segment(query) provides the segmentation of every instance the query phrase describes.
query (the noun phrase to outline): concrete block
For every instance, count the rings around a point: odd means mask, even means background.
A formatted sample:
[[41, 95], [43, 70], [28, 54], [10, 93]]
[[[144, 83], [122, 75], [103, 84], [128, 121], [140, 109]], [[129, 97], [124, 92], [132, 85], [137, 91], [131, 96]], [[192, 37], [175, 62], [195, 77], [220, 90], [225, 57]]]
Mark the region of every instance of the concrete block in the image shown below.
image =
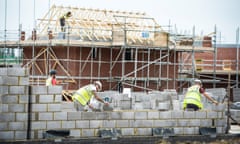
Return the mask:
[[129, 121], [127, 120], [116, 120], [116, 127], [119, 128], [125, 128], [129, 127]]
[[54, 103], [54, 95], [39, 95], [39, 103]]
[[47, 104], [32, 104], [32, 111], [35, 112], [46, 112], [47, 110]]
[[15, 76], [3, 76], [2, 79], [3, 77], [4, 85], [15, 86], [19, 85], [19, 80], [17, 76], [13, 77]]
[[159, 102], [157, 108], [157, 109], [161, 111], [165, 111], [170, 110], [170, 106], [169, 102]]
[[62, 110], [67, 109], [71, 109], [73, 112], [75, 110], [74, 105], [74, 104], [75, 103], [71, 102], [62, 101], [61, 104], [61, 108]]
[[82, 129], [82, 137], [92, 137], [96, 136], [95, 131], [94, 129]]
[[216, 129], [216, 133], [219, 134], [225, 134], [226, 128], [225, 130], [224, 126], [217, 126]]
[[168, 127], [173, 125], [172, 121], [160, 120], [153, 120], [153, 127]]
[[0, 104], [0, 112], [9, 112], [9, 104]]
[[9, 86], [0, 86], [0, 93], [1, 95], [5, 95], [9, 94]]
[[218, 117], [218, 113], [214, 111], [208, 111], [207, 114], [207, 118], [217, 118]]
[[114, 128], [116, 125], [116, 121], [110, 120], [103, 120], [102, 125], [103, 128]]
[[11, 67], [13, 68], [8, 68], [7, 71], [8, 76], [26, 76], [26, 69], [25, 68]]
[[45, 120], [50, 121], [48, 120], [53, 120], [53, 113], [49, 112], [39, 112], [38, 115], [39, 120]]
[[89, 129], [90, 127], [90, 121], [88, 120], [76, 120], [76, 128], [82, 128], [83, 129], [84, 128]]
[[2, 98], [2, 103], [7, 104], [17, 104], [18, 102], [18, 96], [16, 95], [3, 95]]
[[22, 104], [28, 104], [29, 96], [27, 95], [19, 95], [18, 99], [19, 97], [19, 103]]
[[54, 120], [67, 120], [67, 112], [54, 112]]
[[81, 112], [82, 118], [82, 120], [96, 120], [97, 118], [97, 117], [96, 113], [92, 112]]
[[15, 117], [15, 113], [0, 113], [0, 122], [11, 122], [16, 120]]
[[201, 119], [206, 119], [207, 117], [207, 112], [205, 111], [196, 111], [195, 113], [195, 117]]
[[18, 130], [16, 131], [15, 132], [14, 137], [15, 135], [14, 139], [17, 140], [23, 140], [27, 139], [27, 131], [25, 130], [26, 131]]
[[134, 125], [134, 127], [139, 128], [143, 128], [152, 127], [153, 125], [153, 120], [135, 120]]
[[182, 127], [188, 127], [189, 125], [189, 123], [190, 119], [178, 119], [177, 124], [177, 126]]
[[0, 130], [2, 131], [10, 129], [8, 127], [8, 122], [0, 122]]
[[105, 138], [116, 138], [121, 136], [122, 134], [121, 135], [121, 131], [122, 130], [113, 128], [111, 129], [102, 129], [98, 130], [98, 133], [100, 137]]
[[216, 122], [216, 126], [218, 127], [222, 127], [227, 125], [227, 121], [224, 119], [217, 119]]
[[136, 135], [141, 136], [152, 136], [152, 128], [137, 128], [135, 129]]
[[96, 119], [99, 120], [103, 120], [110, 119], [110, 113], [108, 112], [97, 112]]
[[47, 87], [45, 86], [32, 86], [32, 93], [33, 95], [42, 94], [47, 94]]
[[62, 94], [62, 86], [49, 86], [47, 87], [48, 89], [48, 94]]
[[126, 110], [131, 109], [131, 101], [129, 100], [121, 100], [120, 103], [120, 107], [122, 110]]
[[14, 131], [0, 131], [0, 140], [13, 140], [14, 138]]
[[32, 130], [37, 130], [46, 129], [46, 121], [32, 121], [32, 128], [31, 126]]
[[183, 118], [183, 111], [178, 111], [180, 110], [176, 111], [172, 111], [172, 118], [176, 119], [179, 118]]
[[143, 107], [143, 103], [137, 102], [136, 102], [133, 107], [134, 110], [143, 110], [144, 108]]
[[147, 119], [159, 119], [159, 111], [150, 111], [148, 112], [147, 113]]
[[77, 112], [68, 112], [67, 115], [67, 120], [81, 120], [81, 113]]
[[28, 110], [25, 110], [26, 105], [24, 104], [9, 104], [9, 112], [25, 112]]
[[8, 74], [7, 69], [8, 68], [0, 68], [0, 76], [6, 76]]
[[215, 111], [219, 112], [227, 110], [226, 109], [226, 104], [225, 104], [219, 103], [221, 104], [215, 105], [212, 106], [212, 110]]
[[212, 125], [212, 120], [210, 119], [200, 119], [200, 126], [203, 127], [211, 127]]
[[159, 114], [160, 118], [163, 119], [171, 119], [172, 117], [172, 111], [160, 111]]
[[55, 96], [54, 94], [54, 102], [57, 103], [61, 103], [62, 101], [62, 95], [60, 95], [56, 94]]
[[48, 112], [60, 112], [61, 110], [61, 104], [60, 103], [58, 104], [47, 104], [48, 108], [47, 109]]
[[185, 127], [183, 128], [184, 134], [185, 135], [195, 135], [199, 134], [199, 131], [194, 127]]
[[134, 114], [135, 116], [134, 112], [127, 112], [123, 111], [122, 114], [122, 119], [134, 119]]
[[110, 118], [108, 119], [117, 120], [122, 119], [122, 112], [111, 112], [110, 114]]
[[25, 90], [26, 86], [9, 86], [9, 94], [26, 94], [26, 88]]
[[75, 121], [62, 121], [62, 128], [68, 129], [72, 128], [75, 128], [76, 126]]
[[5, 84], [5, 81], [3, 77], [5, 76], [0, 76], [0, 84], [1, 86]]
[[189, 126], [192, 127], [199, 127], [201, 125], [200, 120], [201, 119], [193, 119], [189, 121]]
[[24, 130], [24, 122], [9, 122], [9, 130]]
[[73, 137], [80, 137], [81, 135], [81, 130], [77, 129], [71, 129], [70, 132], [70, 136]]
[[61, 121], [47, 121], [47, 129], [58, 129], [62, 128], [61, 125]]
[[29, 84], [29, 77], [19, 77], [19, 85], [28, 86]]
[[175, 127], [173, 128], [174, 130], [174, 134], [177, 135], [183, 135], [184, 133], [183, 127]]
[[140, 112], [136, 112], [134, 113], [135, 115], [134, 119], [138, 120], [139, 119], [147, 119], [147, 114], [149, 114], [145, 111], [141, 112], [140, 110]]
[[122, 128], [121, 131], [123, 136], [134, 136], [135, 134], [135, 129], [133, 128]]
[[196, 112], [194, 111], [184, 111], [184, 118], [187, 118], [192, 119], [196, 117]]
[[99, 120], [90, 120], [90, 127], [91, 129], [96, 128], [102, 128], [103, 126], [103, 121]]

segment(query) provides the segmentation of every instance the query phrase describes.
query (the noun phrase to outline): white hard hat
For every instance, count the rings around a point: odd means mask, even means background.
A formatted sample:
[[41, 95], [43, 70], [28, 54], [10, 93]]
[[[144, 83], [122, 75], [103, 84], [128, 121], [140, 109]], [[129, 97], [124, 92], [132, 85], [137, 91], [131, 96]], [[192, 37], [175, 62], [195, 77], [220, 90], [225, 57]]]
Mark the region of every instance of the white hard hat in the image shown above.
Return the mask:
[[94, 83], [99, 86], [100, 90], [102, 89], [102, 83], [99, 81], [95, 81]]
[[202, 84], [201, 80], [197, 79], [196, 80], [195, 78], [194, 83], [197, 83]]

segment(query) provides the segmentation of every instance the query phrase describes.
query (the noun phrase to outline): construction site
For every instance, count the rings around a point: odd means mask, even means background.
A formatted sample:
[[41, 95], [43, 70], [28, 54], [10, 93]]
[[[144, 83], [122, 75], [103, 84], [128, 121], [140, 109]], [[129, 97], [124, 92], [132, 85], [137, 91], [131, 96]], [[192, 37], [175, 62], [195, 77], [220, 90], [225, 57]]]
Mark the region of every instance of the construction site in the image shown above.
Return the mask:
[[[209, 142], [214, 140], [231, 139], [236, 143], [240, 143], [240, 130], [239, 126], [240, 116], [239, 59], [239, 27], [236, 31], [236, 44], [222, 44], [218, 42], [217, 34], [217, 27], [213, 27], [213, 31], [205, 35], [195, 35], [195, 27], [192, 28], [192, 35], [175, 33], [171, 25], [162, 26], [152, 17], [145, 13], [62, 6], [52, 5], [43, 17], [37, 19], [36, 27], [29, 30], [22, 29], [20, 24], [16, 31], [5, 29], [0, 31], [0, 97], [0, 142], [13, 143], [42, 143], [46, 142], [75, 143], [164, 143], [165, 139], [176, 143], [183, 138], [191, 143], [196, 140], [200, 142], [204, 139]], [[112, 111], [106, 110], [102, 104], [98, 104], [99, 111], [89, 112], [75, 110], [74, 104], [68, 94], [73, 92], [84, 86], [95, 81], [102, 81], [102, 91], [97, 94], [111, 105]], [[191, 86], [194, 79], [200, 79], [207, 93], [220, 104], [215, 105], [205, 98], [201, 98], [205, 109], [198, 111], [184, 111], [182, 105], [187, 88]], [[60, 84], [53, 86], [45, 86], [49, 73], [53, 68], [57, 73], [56, 77]], [[65, 27], [61, 29], [59, 18], [70, 10], [72, 14], [71, 18], [67, 19]]]

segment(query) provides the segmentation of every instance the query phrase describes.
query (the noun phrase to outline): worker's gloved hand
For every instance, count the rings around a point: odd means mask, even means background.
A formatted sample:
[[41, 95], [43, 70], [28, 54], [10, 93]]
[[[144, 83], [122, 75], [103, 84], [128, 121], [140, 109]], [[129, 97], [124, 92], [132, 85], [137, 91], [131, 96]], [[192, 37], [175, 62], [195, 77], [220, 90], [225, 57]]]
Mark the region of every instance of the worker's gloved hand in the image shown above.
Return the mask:
[[108, 102], [104, 102], [104, 105], [108, 106], [110, 104]]
[[213, 100], [213, 103], [216, 105], [218, 105], [218, 102], [215, 100]]

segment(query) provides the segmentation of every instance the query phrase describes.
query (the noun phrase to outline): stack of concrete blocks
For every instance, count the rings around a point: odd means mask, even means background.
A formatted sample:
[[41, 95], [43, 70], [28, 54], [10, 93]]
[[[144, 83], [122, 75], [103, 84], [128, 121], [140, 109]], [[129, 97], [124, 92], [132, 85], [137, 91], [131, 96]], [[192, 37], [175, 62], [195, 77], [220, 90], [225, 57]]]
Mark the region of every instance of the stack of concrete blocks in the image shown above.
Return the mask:
[[156, 109], [162, 111], [167, 111], [171, 109], [170, 106], [171, 106], [170, 103], [170, 98], [166, 92], [154, 92], [150, 94], [149, 94], [151, 98], [153, 101], [154, 103], [154, 99], [155, 101], [155, 107], [154, 104], [153, 102], [153, 105], [152, 109]]
[[[230, 113], [233, 119], [237, 121], [238, 122], [240, 122], [240, 109], [230, 109]], [[233, 102], [236, 102], [234, 103], [239, 102], [240, 102], [240, 88], [233, 88]], [[236, 122], [231, 120], [231, 123], [236, 123]]]
[[151, 99], [151, 95], [146, 94], [148, 93], [142, 92], [134, 92], [132, 93], [133, 99], [132, 105], [133, 109], [138, 110], [148, 109], [152, 109]]
[[27, 122], [28, 114], [27, 116], [28, 106], [28, 100], [29, 82], [28, 71], [25, 69], [20, 68], [16, 67], [11, 67], [13, 68], [0, 68], [0, 140], [26, 139]]

